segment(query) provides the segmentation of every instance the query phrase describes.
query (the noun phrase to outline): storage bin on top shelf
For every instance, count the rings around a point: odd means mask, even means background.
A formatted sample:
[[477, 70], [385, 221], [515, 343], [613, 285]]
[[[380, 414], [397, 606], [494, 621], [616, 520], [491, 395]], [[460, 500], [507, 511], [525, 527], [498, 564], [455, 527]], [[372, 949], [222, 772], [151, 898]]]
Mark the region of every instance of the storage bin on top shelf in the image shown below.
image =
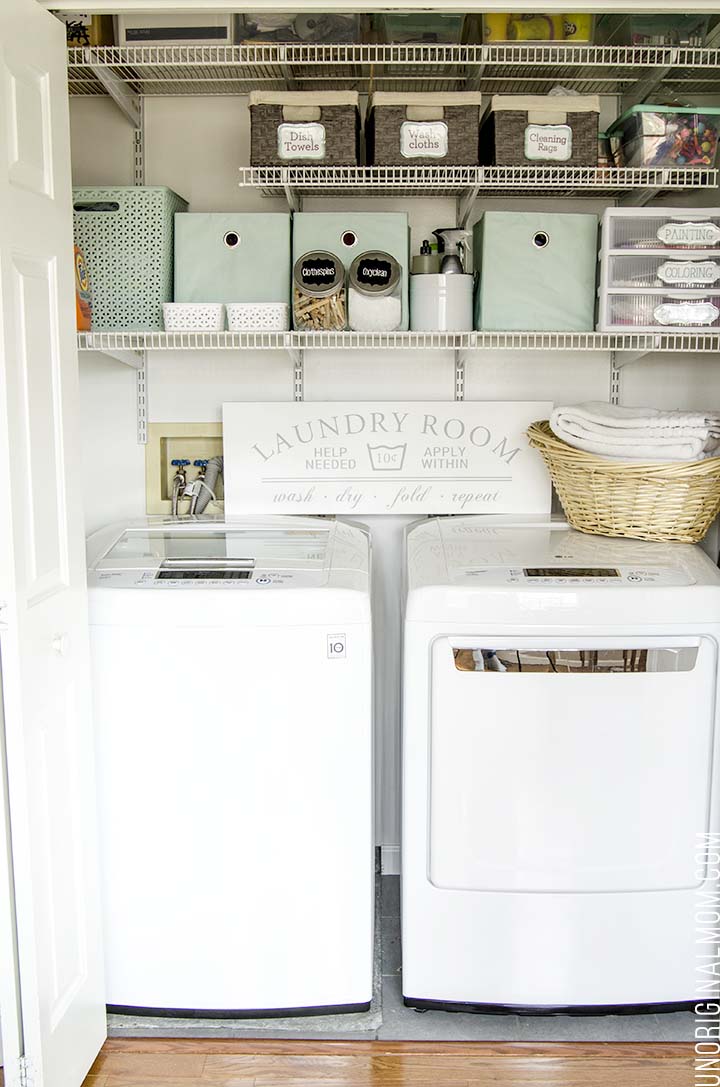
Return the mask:
[[588, 43], [593, 41], [594, 15], [587, 13], [547, 13], [537, 12], [521, 13], [499, 12], [484, 14], [483, 19], [483, 38], [486, 43], [491, 44], [511, 41], [534, 42], [552, 41]]
[[479, 161], [478, 143], [482, 96], [476, 92], [377, 92], [370, 97], [366, 122], [367, 164], [380, 166], [433, 164], [448, 165], [477, 165]]
[[270, 42], [297, 44], [336, 44], [361, 42], [363, 17], [357, 14], [337, 13], [282, 14], [257, 11], [236, 15], [236, 41], [249, 43]]
[[600, 261], [598, 329], [605, 332], [629, 327], [637, 331], [716, 331], [720, 325], [720, 209], [647, 208], [627, 209], [608, 208], [603, 216]]
[[720, 123], [720, 107], [699, 107], [661, 106], [644, 103], [630, 108], [608, 128], [608, 133], [616, 166], [657, 166], [710, 168], [715, 165], [718, 143], [718, 130]]
[[162, 306], [173, 299], [174, 216], [176, 212], [185, 212], [188, 205], [184, 199], [167, 187], [129, 186], [112, 188], [78, 187], [73, 190], [75, 244], [84, 252], [92, 289], [92, 330], [162, 330]]
[[492, 212], [484, 213], [473, 229], [473, 261], [477, 282], [475, 306], [475, 327], [480, 330], [588, 331], [593, 329], [594, 319], [597, 252], [597, 216], [593, 214], [571, 214], [539, 212]]
[[309, 92], [253, 91], [249, 97], [251, 124], [251, 166], [309, 165], [352, 166], [359, 164], [360, 113], [358, 93], [353, 91], [313, 91]]
[[558, 164], [572, 166], [596, 166], [598, 162], [598, 136], [600, 105], [599, 96], [561, 95], [494, 95], [482, 121], [480, 135], [481, 163], [514, 166], [533, 164]]

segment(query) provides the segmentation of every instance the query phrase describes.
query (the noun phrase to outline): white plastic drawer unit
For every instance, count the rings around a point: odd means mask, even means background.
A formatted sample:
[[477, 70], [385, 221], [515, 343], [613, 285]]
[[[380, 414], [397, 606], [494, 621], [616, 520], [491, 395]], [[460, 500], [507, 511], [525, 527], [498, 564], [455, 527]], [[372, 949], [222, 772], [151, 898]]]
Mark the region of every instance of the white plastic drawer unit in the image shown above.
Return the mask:
[[692, 845], [698, 833], [708, 829], [710, 799], [709, 769], [717, 680], [716, 643], [711, 637], [622, 639], [504, 639], [496, 654], [504, 671], [472, 669], [472, 656], [489, 658], [488, 638], [439, 636], [431, 647], [430, 793], [429, 880], [442, 889], [506, 892], [628, 892], [693, 888], [699, 883]]

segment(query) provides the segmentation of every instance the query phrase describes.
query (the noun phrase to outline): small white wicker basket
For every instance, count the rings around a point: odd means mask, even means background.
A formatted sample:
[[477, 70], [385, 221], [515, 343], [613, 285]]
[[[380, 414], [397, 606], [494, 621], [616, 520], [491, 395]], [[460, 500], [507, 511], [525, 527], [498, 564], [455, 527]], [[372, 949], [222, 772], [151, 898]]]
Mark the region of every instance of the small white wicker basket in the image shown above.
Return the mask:
[[285, 303], [228, 303], [226, 307], [227, 311], [228, 327], [231, 331], [249, 331], [253, 330], [270, 331], [285, 331], [289, 329], [289, 305]]
[[176, 302], [163, 304], [163, 318], [166, 331], [222, 331], [225, 327], [225, 306], [221, 303], [180, 303]]

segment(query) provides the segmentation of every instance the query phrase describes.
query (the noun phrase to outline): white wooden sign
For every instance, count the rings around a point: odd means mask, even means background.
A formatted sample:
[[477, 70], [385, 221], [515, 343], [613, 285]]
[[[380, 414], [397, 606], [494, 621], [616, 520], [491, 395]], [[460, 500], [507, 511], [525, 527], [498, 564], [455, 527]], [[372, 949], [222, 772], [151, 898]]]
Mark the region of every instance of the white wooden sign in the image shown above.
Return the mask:
[[549, 478], [539, 454], [530, 448], [524, 433], [530, 422], [550, 416], [551, 402], [352, 402], [232, 403], [223, 406], [225, 509], [227, 517], [263, 513], [344, 513], [367, 514], [400, 513], [476, 513], [544, 515], [550, 513], [551, 491]]

